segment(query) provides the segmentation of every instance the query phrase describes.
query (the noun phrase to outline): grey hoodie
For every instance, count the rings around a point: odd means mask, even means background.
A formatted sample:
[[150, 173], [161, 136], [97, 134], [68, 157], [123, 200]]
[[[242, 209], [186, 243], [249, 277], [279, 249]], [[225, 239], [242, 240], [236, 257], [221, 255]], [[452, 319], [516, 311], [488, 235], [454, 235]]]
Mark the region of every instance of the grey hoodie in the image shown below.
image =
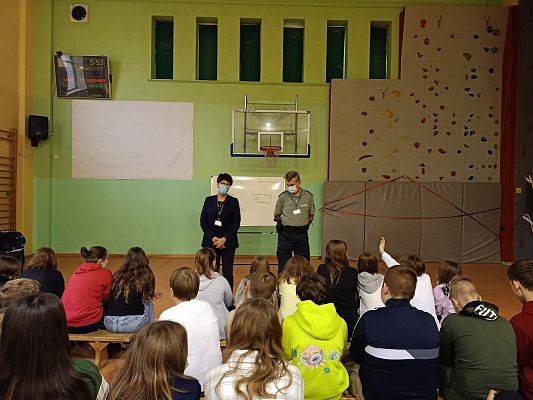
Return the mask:
[[382, 285], [384, 276], [378, 273], [374, 274], [367, 272], [362, 272], [358, 274], [358, 286], [360, 291], [363, 291], [369, 294], [376, 292]]
[[221, 340], [226, 338], [224, 326], [225, 327], [227, 316], [229, 312], [227, 308], [233, 304], [233, 293], [227, 280], [222, 276], [215, 272], [214, 272], [211, 280], [204, 275], [200, 275], [200, 282], [199, 291], [196, 299], [203, 300], [210, 304], [217, 318], [219, 327], [219, 336]]

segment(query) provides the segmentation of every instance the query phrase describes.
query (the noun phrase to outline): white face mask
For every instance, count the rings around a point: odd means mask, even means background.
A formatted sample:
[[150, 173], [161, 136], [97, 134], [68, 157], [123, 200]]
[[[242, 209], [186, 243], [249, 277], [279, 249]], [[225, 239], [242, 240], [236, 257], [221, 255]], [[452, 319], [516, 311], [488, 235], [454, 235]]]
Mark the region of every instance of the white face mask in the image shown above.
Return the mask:
[[287, 191], [292, 194], [296, 193], [298, 189], [296, 185], [291, 185], [293, 186], [287, 186]]

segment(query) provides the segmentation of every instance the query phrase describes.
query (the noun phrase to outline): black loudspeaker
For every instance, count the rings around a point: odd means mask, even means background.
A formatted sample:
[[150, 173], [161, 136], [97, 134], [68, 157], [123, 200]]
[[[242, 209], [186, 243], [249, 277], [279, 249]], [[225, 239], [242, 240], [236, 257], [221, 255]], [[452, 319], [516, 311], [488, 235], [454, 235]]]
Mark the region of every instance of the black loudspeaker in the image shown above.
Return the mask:
[[48, 118], [44, 116], [30, 115], [29, 116], [28, 132], [28, 136], [31, 140], [32, 147], [38, 147], [40, 140], [47, 140], [49, 136], [48, 125]]

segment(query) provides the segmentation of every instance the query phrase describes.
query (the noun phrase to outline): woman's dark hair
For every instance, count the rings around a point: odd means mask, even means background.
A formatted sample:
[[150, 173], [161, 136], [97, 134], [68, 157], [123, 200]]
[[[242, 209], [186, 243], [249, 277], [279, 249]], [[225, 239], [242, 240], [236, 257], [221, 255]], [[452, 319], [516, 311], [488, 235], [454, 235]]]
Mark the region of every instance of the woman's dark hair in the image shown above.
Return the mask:
[[95, 263], [99, 260], [104, 260], [108, 257], [107, 249], [101, 246], [93, 246], [88, 249], [85, 247], [80, 248], [80, 253], [82, 256], [86, 261], [86, 262]]
[[42, 247], [37, 250], [29, 262], [27, 268], [45, 269], [48, 268], [57, 269], [57, 261], [56, 256], [54, 250], [48, 247]]
[[[4, 316], [0, 344], [0, 398], [12, 400], [39, 399], [92, 400], [92, 396], [87, 383], [91, 378], [84, 374], [77, 372], [71, 361], [70, 347], [65, 312], [61, 301], [57, 296], [47, 293], [39, 293], [18, 299], [9, 305]], [[95, 386], [99, 385], [94, 381]]]
[[149, 265], [149, 261], [143, 249], [138, 247], [134, 247], [129, 249], [125, 260], [121, 267], [116, 271], [113, 278], [112, 291], [113, 295], [117, 298], [123, 297], [127, 304], [129, 296], [132, 291], [139, 293], [144, 301], [154, 298], [155, 284], [155, 276]]
[[338, 282], [341, 276], [342, 268], [350, 268], [347, 252], [347, 245], [344, 241], [340, 240], [330, 240], [326, 246], [326, 250], [325, 263], [327, 264], [331, 286], [335, 286]]
[[298, 297], [301, 301], [310, 300], [314, 302], [315, 304], [320, 305], [328, 303], [328, 292], [326, 283], [323, 277], [316, 273], [311, 273], [311, 274], [303, 276], [298, 283], [296, 287], [296, 293]]
[[0, 276], [3, 275], [12, 278], [17, 277], [20, 271], [21, 265], [19, 260], [11, 256], [5, 255], [0, 255]]
[[230, 174], [226, 173], [220, 173], [217, 178], [217, 183], [219, 183], [223, 181], [227, 181], [231, 187], [233, 183], [233, 179]]

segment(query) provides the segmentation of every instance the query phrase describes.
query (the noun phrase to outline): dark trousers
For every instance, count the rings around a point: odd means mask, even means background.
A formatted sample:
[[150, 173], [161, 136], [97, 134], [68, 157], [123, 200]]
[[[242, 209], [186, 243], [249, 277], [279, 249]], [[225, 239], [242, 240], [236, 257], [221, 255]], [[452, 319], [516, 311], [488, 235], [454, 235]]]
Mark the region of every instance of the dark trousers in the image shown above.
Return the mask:
[[76, 327], [68, 327], [68, 332], [71, 334], [82, 334], [94, 332], [105, 328], [103, 324], [103, 318], [99, 321], [95, 323], [84, 326]]
[[216, 254], [216, 266], [218, 271], [220, 271], [220, 266], [222, 263], [222, 273], [229, 283], [231, 288], [233, 289], [234, 278], [233, 273], [233, 268], [235, 252], [235, 249], [214, 249]]
[[294, 255], [298, 255], [303, 256], [309, 260], [310, 260], [310, 253], [308, 233], [281, 232], [278, 236], [277, 252], [278, 266], [278, 276], [282, 272], [287, 261]]

